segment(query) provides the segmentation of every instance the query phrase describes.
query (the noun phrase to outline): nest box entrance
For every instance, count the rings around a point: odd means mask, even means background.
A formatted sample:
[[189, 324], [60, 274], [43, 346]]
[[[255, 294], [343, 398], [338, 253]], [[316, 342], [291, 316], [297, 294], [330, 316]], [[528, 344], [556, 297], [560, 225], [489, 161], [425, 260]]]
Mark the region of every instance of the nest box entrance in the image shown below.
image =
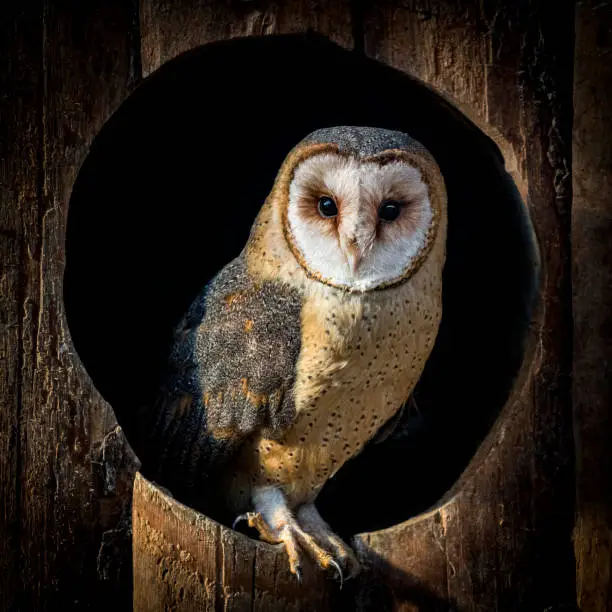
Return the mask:
[[530, 220], [495, 143], [437, 93], [403, 73], [315, 38], [280, 36], [215, 43], [180, 56], [154, 73], [127, 99], [99, 133], [80, 172], [70, 201], [66, 249], [65, 302], [72, 339], [86, 368], [101, 393], [110, 402], [137, 455], [144, 456], [143, 473], [155, 479], [154, 459], [148, 454], [134, 415], [153, 398], [168, 350], [169, 334], [196, 294], [212, 276], [240, 252], [284, 156], [304, 136], [317, 128], [336, 125], [376, 126], [405, 132], [424, 144], [436, 158], [447, 184], [449, 221], [446, 264], [443, 279], [443, 318], [437, 342], [415, 394], [418, 410], [404, 422], [397, 437], [369, 447], [340, 471], [321, 493], [320, 510], [338, 532], [344, 535], [391, 526], [431, 507], [449, 490], [476, 452], [508, 398], [524, 358], [525, 342], [533, 315], [538, 284], [537, 257]]

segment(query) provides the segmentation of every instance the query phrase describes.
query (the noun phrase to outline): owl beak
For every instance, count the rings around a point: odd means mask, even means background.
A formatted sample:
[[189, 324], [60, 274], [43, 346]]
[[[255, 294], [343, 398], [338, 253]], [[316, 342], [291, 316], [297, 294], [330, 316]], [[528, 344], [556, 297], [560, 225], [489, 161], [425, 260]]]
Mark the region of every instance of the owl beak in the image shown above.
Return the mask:
[[349, 268], [353, 275], [355, 275], [362, 261], [363, 256], [363, 252], [359, 245], [357, 240], [353, 237], [345, 241], [343, 245], [343, 249]]
[[345, 252], [349, 266], [353, 274], [356, 274], [362, 260], [362, 254], [359, 249], [354, 247], [349, 249]]
[[340, 244], [346, 259], [349, 268], [352, 274], [355, 276], [371, 246], [371, 240], [364, 239], [364, 236], [359, 236], [351, 232], [349, 233], [341, 233], [340, 238]]

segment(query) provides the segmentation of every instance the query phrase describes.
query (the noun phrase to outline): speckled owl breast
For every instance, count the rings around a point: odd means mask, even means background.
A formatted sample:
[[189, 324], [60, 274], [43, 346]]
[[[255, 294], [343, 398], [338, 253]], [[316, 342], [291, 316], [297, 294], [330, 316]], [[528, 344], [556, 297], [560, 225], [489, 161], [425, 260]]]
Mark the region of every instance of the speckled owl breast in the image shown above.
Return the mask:
[[256, 440], [246, 452], [253, 452], [258, 456], [257, 484], [279, 484], [292, 504], [302, 504], [315, 498], [323, 484], [350, 458], [355, 455], [398, 410], [410, 395], [422, 372], [425, 358], [433, 344], [441, 312], [440, 299], [407, 283], [391, 297], [375, 294], [365, 300], [338, 294], [331, 289], [309, 298], [304, 306], [302, 346], [295, 389], [297, 415], [294, 428], [280, 441], [263, 438]]

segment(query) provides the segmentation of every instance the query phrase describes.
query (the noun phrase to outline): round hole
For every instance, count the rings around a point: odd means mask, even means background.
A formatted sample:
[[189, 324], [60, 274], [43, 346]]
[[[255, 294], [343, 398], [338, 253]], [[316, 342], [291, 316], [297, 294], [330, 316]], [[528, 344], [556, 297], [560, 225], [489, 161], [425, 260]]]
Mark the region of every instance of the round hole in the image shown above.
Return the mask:
[[[164, 366], [171, 332], [201, 287], [242, 250], [254, 219], [287, 152], [308, 133], [320, 127], [338, 125], [368, 125], [404, 131], [421, 141], [437, 159], [447, 183], [449, 222], [441, 330], [415, 395], [419, 411], [403, 423], [403, 436], [368, 446], [356, 459], [349, 461], [323, 489], [318, 504], [324, 516], [343, 534], [384, 527], [402, 521], [434, 504], [453, 484], [476, 451], [508, 397], [523, 358], [525, 341], [537, 294], [538, 272], [530, 222], [496, 145], [457, 110], [427, 88], [405, 74], [345, 50], [317, 36], [280, 36], [229, 41], [204, 46], [171, 61], [143, 82], [108, 121], [92, 145], [75, 184], [69, 208], [64, 293], [68, 322], [76, 350], [101, 394], [111, 403], [131, 445], [143, 461], [143, 473], [154, 476], [156, 449], [149, 449], [139, 411], [153, 401]], [[323, 101], [313, 91], [334, 92]], [[348, 424], [354, 404], [345, 405]], [[165, 482], [174, 493], [179, 483]], [[407, 368], [411, 356], [401, 354]]]

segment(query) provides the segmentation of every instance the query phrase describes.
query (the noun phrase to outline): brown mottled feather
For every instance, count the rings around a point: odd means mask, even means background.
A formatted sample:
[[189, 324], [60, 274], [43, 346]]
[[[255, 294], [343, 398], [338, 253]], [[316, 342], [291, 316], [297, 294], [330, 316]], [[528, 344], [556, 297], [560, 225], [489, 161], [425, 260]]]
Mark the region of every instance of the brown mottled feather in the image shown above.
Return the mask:
[[254, 284], [247, 274], [242, 255], [220, 272], [195, 301], [176, 331], [165, 385], [161, 390], [156, 408], [157, 420], [150, 436], [150, 443], [156, 453], [157, 479], [174, 490], [187, 494], [203, 484], [212, 473], [221, 469], [247, 436], [260, 429], [271, 437], [279, 436], [293, 421], [295, 410], [293, 387], [296, 364], [300, 350], [299, 334], [301, 302], [299, 293], [287, 286], [264, 281]]

